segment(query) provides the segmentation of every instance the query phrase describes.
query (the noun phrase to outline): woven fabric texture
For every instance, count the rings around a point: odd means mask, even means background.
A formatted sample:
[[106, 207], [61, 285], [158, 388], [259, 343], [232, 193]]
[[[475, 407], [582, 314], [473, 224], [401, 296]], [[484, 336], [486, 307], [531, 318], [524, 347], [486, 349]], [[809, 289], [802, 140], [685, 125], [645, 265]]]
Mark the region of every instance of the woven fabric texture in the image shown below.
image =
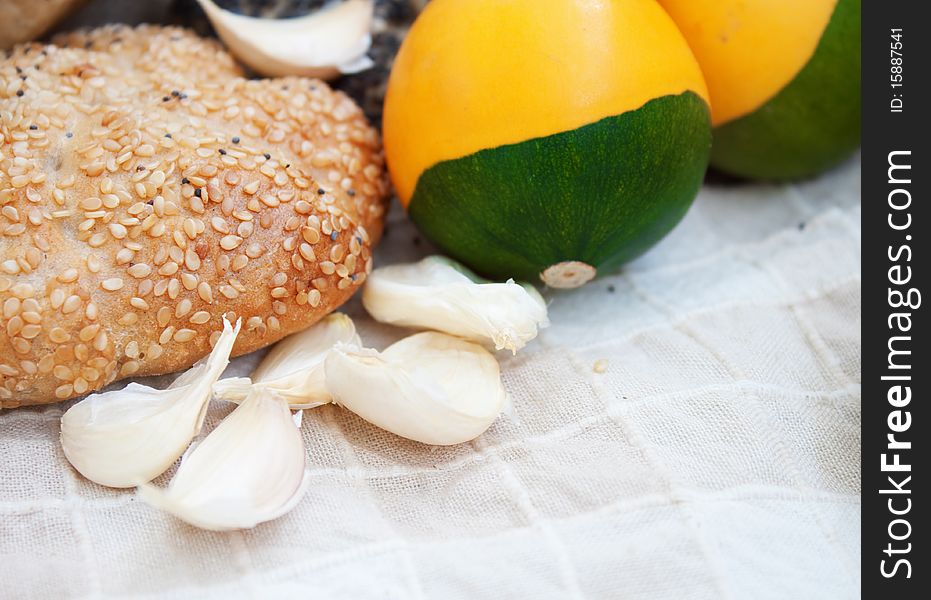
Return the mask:
[[[707, 184], [685, 221], [655, 249], [619, 273], [572, 292], [545, 292], [553, 325], [516, 357], [500, 354], [504, 381], [514, 407], [473, 443], [446, 448], [425, 446], [390, 435], [333, 406], [307, 411], [303, 423], [311, 485], [306, 497], [291, 514], [248, 531], [218, 534], [196, 530], [140, 502], [132, 492], [105, 489], [82, 479], [66, 463], [58, 443], [59, 419], [67, 404], [0, 412], [0, 598], [439, 598], [446, 599], [553, 598], [703, 599], [708, 598], [854, 598], [859, 596], [860, 456], [860, 162], [856, 159], [816, 180], [787, 186]], [[377, 256], [379, 265], [413, 260], [432, 251], [397, 210]], [[373, 323], [356, 298], [346, 308], [369, 346], [382, 347], [409, 333]], [[261, 357], [256, 354], [235, 360], [225, 375], [247, 374]], [[211, 429], [230, 408], [215, 402], [206, 427]]]

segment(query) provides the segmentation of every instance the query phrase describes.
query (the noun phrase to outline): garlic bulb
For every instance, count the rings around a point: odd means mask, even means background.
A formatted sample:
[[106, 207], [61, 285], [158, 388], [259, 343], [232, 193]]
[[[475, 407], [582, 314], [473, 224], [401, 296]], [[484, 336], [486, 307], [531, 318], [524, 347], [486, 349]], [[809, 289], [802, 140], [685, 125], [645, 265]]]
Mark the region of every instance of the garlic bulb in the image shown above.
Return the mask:
[[328, 79], [343, 74], [359, 72], [375, 64], [365, 55], [371, 45], [371, 30], [374, 7], [374, 0], [349, 0], [326, 7], [302, 17], [283, 19], [265, 19], [240, 15], [220, 8], [211, 0], [198, 0], [219, 36], [237, 58], [260, 75], [274, 77], [294, 75]]
[[492, 343], [496, 349], [508, 349], [515, 353], [537, 335], [538, 329], [548, 325], [546, 304], [536, 289], [529, 285], [519, 285], [510, 280], [505, 283], [487, 283], [460, 265], [438, 256], [432, 256], [415, 263], [383, 267], [375, 270], [368, 276], [362, 298], [365, 308], [376, 320], [395, 325], [436, 330], [474, 341]]
[[97, 483], [112, 487], [132, 487], [151, 480], [167, 470], [184, 451], [201, 428], [213, 385], [225, 369], [240, 326], [238, 321], [235, 328], [224, 318], [224, 329], [210, 354], [182, 375], [166, 389], [160, 391], [134, 382], [121, 390], [93, 394], [71, 407], [61, 418], [61, 444], [67, 459], [85, 477]]
[[305, 451], [302, 438], [285, 400], [267, 389], [253, 388], [247, 398], [186, 456], [166, 489], [143, 483], [139, 488], [140, 497], [146, 502], [200, 528], [219, 531], [250, 528], [283, 515], [298, 503], [306, 489], [305, 466]]
[[313, 408], [332, 401], [325, 385], [323, 363], [327, 353], [339, 342], [359, 346], [361, 342], [351, 319], [343, 313], [333, 313], [306, 330], [292, 335], [277, 343], [268, 353], [250, 378], [232, 378], [221, 380], [213, 387], [216, 397], [227, 401], [240, 402], [247, 396], [251, 387], [260, 387], [274, 391], [288, 401], [292, 409]]
[[500, 414], [508, 399], [500, 378], [499, 367], [493, 355], [479, 345], [444, 334], [433, 332], [424, 332], [402, 339], [382, 352], [341, 344], [332, 350], [325, 361], [326, 382], [335, 402], [375, 425], [403, 437], [429, 444], [450, 445], [465, 442], [482, 434]]

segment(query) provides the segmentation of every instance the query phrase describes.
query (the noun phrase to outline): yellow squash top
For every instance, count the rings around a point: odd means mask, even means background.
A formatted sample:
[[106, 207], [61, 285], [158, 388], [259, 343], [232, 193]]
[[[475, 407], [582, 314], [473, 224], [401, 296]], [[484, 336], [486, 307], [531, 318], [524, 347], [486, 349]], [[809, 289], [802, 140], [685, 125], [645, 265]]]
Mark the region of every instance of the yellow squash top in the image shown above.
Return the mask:
[[834, 10], [838, 0], [659, 0], [684, 34], [701, 66], [707, 82], [711, 100], [713, 125], [717, 126], [753, 112], [773, 97], [795, 78], [812, 57]]
[[432, 0], [416, 21], [396, 58], [388, 88], [384, 117], [384, 141], [392, 177], [399, 196], [406, 207], [422, 172], [440, 161], [463, 157], [481, 150], [570, 130], [635, 109], [652, 99], [691, 90], [707, 101], [708, 93], [696, 60], [672, 20], [654, 0]]

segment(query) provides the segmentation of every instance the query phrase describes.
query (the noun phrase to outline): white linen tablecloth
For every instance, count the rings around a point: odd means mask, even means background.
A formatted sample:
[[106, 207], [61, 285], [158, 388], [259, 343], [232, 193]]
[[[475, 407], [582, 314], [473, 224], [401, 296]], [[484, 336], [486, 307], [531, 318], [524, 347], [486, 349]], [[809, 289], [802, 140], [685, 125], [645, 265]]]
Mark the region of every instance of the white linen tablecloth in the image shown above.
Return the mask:
[[[307, 496], [291, 514], [250, 531], [219, 534], [196, 530], [144, 504], [131, 492], [106, 489], [79, 478], [64, 459], [58, 442], [59, 418], [67, 404], [0, 412], [0, 598], [443, 598], [671, 598], [854, 598], [859, 596], [860, 454], [860, 162], [855, 159], [816, 180], [796, 185], [706, 185], [686, 220], [659, 246], [621, 272], [572, 292], [545, 292], [553, 325], [516, 357], [499, 355], [514, 410], [473, 443], [447, 448], [425, 446], [387, 434], [336, 407], [322, 407], [304, 415], [310, 486]], [[431, 251], [399, 211], [394, 212], [377, 264], [413, 260]], [[382, 347], [407, 333], [373, 323], [355, 299], [346, 307], [368, 345]], [[260, 358], [254, 355], [235, 360], [226, 375], [247, 374]], [[229, 408], [216, 403], [209, 414], [208, 431]]]

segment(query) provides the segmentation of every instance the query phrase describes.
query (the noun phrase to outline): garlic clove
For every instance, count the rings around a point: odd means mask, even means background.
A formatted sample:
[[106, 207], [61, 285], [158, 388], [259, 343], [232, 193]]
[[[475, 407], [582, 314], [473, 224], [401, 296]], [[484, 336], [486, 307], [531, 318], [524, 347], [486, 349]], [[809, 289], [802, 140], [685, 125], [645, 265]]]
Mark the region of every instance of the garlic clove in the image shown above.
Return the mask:
[[331, 397], [326, 387], [323, 364], [327, 353], [338, 343], [362, 346], [351, 318], [341, 313], [333, 313], [308, 329], [279, 341], [268, 353], [250, 378], [233, 378], [221, 380], [213, 387], [216, 397], [228, 401], [239, 402], [244, 400], [252, 386], [262, 387], [273, 391], [287, 400], [293, 409], [313, 408], [330, 402]]
[[349, 0], [328, 6], [302, 17], [286, 19], [265, 19], [240, 15], [220, 8], [211, 0], [198, 0], [219, 36], [237, 58], [260, 75], [274, 77], [294, 75], [328, 79], [343, 74], [359, 72], [375, 64], [365, 55], [371, 45], [371, 30], [374, 8], [374, 0]]
[[442, 257], [432, 256], [415, 263], [389, 266], [376, 269], [368, 276], [362, 297], [363, 305], [376, 320], [393, 325], [437, 330], [473, 341], [491, 343], [498, 350], [507, 349], [515, 353], [538, 334], [538, 329], [549, 325], [545, 301], [531, 285], [518, 285], [512, 279], [505, 283], [486, 283], [462, 266]]
[[342, 344], [332, 350], [325, 361], [326, 382], [335, 402], [375, 425], [403, 437], [429, 444], [450, 445], [465, 442], [481, 435], [499, 415], [506, 404], [507, 396], [501, 381], [498, 363], [492, 354], [479, 345], [441, 333], [424, 332], [403, 339], [381, 352]]
[[93, 394], [71, 407], [61, 418], [61, 443], [66, 458], [86, 479], [111, 487], [132, 487], [155, 478], [169, 468], [184, 451], [201, 428], [213, 385], [226, 367], [240, 324], [234, 328], [224, 318], [224, 329], [210, 355], [183, 374], [167, 389], [159, 390], [133, 382], [121, 390]]
[[149, 483], [139, 486], [139, 495], [146, 502], [196, 527], [218, 531], [252, 528], [258, 524], [281, 516], [297, 505], [306, 490], [305, 451], [303, 440], [286, 401], [267, 389], [253, 388], [245, 400], [191, 451], [182, 462], [167, 488], [159, 488]]

